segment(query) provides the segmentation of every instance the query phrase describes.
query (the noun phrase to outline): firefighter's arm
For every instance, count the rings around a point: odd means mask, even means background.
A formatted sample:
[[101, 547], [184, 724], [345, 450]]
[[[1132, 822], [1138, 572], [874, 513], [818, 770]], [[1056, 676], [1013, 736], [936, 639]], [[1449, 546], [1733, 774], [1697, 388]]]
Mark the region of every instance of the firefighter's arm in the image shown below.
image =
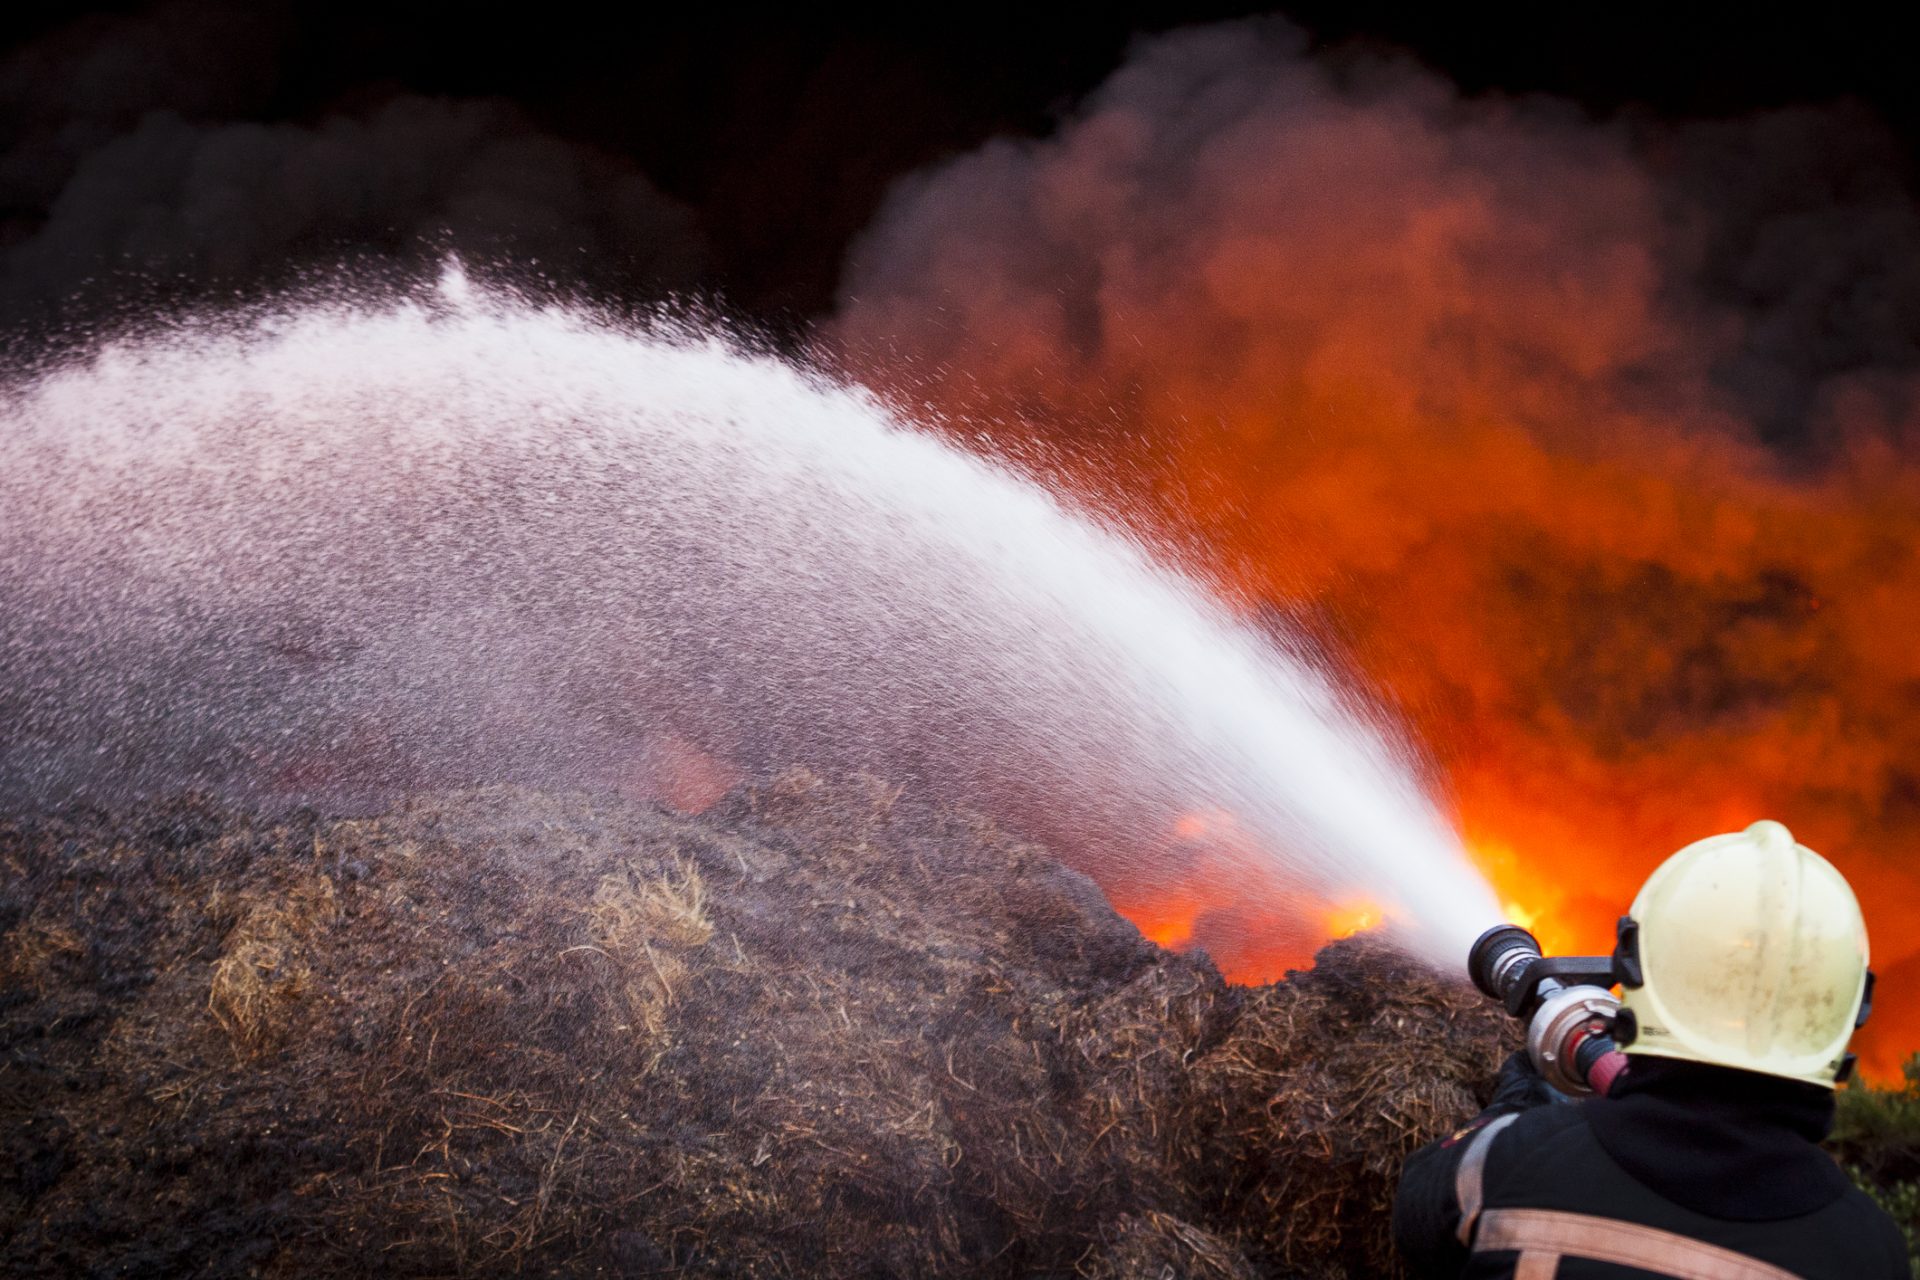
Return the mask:
[[1414, 1153], [1405, 1164], [1394, 1204], [1392, 1227], [1397, 1249], [1414, 1277], [1457, 1277], [1467, 1258], [1467, 1243], [1461, 1237], [1462, 1207], [1459, 1200], [1462, 1164], [1471, 1157], [1484, 1161], [1494, 1132], [1520, 1111], [1565, 1100], [1541, 1079], [1523, 1050], [1511, 1055], [1501, 1069], [1491, 1103], [1469, 1126]]
[[1459, 1163], [1467, 1144], [1482, 1125], [1478, 1120], [1473, 1127], [1417, 1150], [1406, 1162], [1397, 1190], [1392, 1217], [1394, 1243], [1411, 1276], [1418, 1278], [1458, 1277], [1467, 1259], [1467, 1248], [1456, 1238], [1460, 1214], [1454, 1189]]

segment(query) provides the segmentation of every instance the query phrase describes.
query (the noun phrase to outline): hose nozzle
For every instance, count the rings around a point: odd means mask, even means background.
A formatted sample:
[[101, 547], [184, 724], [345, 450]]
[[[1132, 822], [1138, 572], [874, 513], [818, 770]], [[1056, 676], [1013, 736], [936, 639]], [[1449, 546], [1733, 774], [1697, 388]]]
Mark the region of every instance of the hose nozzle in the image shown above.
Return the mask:
[[1568, 1095], [1604, 1094], [1626, 1064], [1612, 1037], [1612, 1025], [1620, 1003], [1608, 990], [1615, 982], [1611, 957], [1545, 957], [1537, 939], [1526, 928], [1503, 923], [1484, 932], [1469, 949], [1468, 972], [1477, 989], [1502, 1003], [1512, 1017], [1526, 1020], [1528, 1056], [1550, 1085]]
[[[1527, 968], [1544, 956], [1541, 945], [1529, 931], [1517, 925], [1501, 924], [1486, 930], [1470, 948], [1468, 963], [1469, 975], [1477, 988], [1490, 997], [1507, 1003], [1509, 992], [1518, 989]], [[1519, 1017], [1519, 1010], [1510, 1007], [1509, 1012]]]

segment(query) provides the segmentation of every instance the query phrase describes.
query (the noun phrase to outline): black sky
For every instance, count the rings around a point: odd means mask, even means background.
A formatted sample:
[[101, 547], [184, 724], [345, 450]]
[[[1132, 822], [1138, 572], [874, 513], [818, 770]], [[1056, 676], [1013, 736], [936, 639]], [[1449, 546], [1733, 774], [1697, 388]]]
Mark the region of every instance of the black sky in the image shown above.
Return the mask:
[[[312, 125], [404, 96], [513, 103], [532, 129], [628, 166], [690, 214], [699, 263], [638, 261], [589, 282], [630, 289], [657, 273], [668, 287], [719, 296], [731, 311], [775, 328], [804, 324], [830, 307], [845, 251], [897, 177], [998, 135], [1040, 134], [1119, 65], [1135, 35], [1273, 10], [1238, 4], [1116, 3], [1068, 14], [972, 8], [834, 18], [813, 7], [685, 6], [670, 15], [635, 5], [619, 16], [578, 0], [508, 6], [365, 2], [78, 6], [23, 0], [0, 15], [0, 37], [14, 55], [119, 38], [145, 15], [184, 19], [203, 55], [175, 50], [179, 67], [112, 108], [122, 114], [102, 136], [150, 111], [173, 111], [197, 126], [249, 122]], [[1865, 5], [1824, 5], [1770, 18], [1730, 6], [1600, 5], [1440, 6], [1303, 0], [1279, 9], [1331, 48], [1385, 44], [1408, 49], [1471, 92], [1551, 93], [1605, 116], [1625, 110], [1671, 119], [1736, 115], [1789, 104], [1858, 100], [1890, 125], [1910, 165], [1920, 133], [1910, 47], [1888, 17]], [[69, 176], [55, 169], [6, 191], [0, 249], [37, 235]], [[65, 91], [57, 69], [0, 117], [10, 151], [33, 126], [54, 139], [74, 133], [65, 101], [33, 120], [33, 95]], [[352, 227], [330, 243], [275, 242], [274, 256], [352, 248]], [[610, 230], [592, 245], [609, 262], [628, 250]], [[174, 188], [160, 185], [144, 197], [163, 203]], [[11, 322], [39, 315], [11, 306]]]

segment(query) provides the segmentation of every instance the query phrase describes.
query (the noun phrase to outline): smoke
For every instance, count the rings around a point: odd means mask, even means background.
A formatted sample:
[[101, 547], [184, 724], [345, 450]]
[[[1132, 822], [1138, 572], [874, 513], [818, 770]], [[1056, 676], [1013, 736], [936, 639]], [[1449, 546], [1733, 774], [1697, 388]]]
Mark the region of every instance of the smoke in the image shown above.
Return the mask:
[[1713, 371], [1762, 440], [1777, 450], [1823, 458], [1837, 442], [1830, 435], [1848, 422], [1827, 409], [1834, 388], [1862, 378], [1892, 397], [1893, 418], [1911, 416], [1910, 376], [1920, 365], [1920, 218], [1906, 161], [1891, 135], [1864, 107], [1843, 103], [1824, 108], [1794, 108], [1743, 120], [1692, 123], [1653, 136], [1650, 150], [1673, 185], [1679, 217], [1695, 223], [1699, 254], [1673, 263], [1673, 274], [1716, 306], [1741, 339]]
[[19, 51], [0, 68], [1, 153], [0, 322], [17, 331], [53, 318], [83, 322], [101, 311], [273, 286], [345, 257], [417, 272], [453, 249], [477, 263], [509, 265], [516, 276], [652, 296], [694, 281], [704, 251], [691, 214], [618, 157], [544, 132], [512, 103], [373, 93], [310, 120], [274, 120], [272, 96], [287, 33], [274, 9], [185, 0], [138, 17], [84, 22]]
[[[1262, 606], [1315, 617], [1433, 748], [1459, 820], [1503, 890], [1553, 945], [1600, 948], [1646, 872], [1680, 843], [1772, 815], [1836, 861], [1860, 890], [1883, 969], [1920, 947], [1920, 880], [1908, 851], [1920, 833], [1920, 503], [1913, 371], [1920, 340], [1920, 215], [1873, 122], [1849, 107], [1684, 125], [1590, 117], [1550, 99], [1469, 98], [1409, 60], [1361, 51], [1310, 57], [1302, 33], [1275, 21], [1183, 31], [1148, 42], [1049, 139], [1000, 142], [904, 181], [850, 257], [834, 338], [861, 376], [1009, 443], [1039, 436], [1115, 505], [1146, 505], [1208, 550], [1212, 570]], [[1920, 1041], [1920, 998], [1889, 990], [1869, 1049], [1879, 1070]]]

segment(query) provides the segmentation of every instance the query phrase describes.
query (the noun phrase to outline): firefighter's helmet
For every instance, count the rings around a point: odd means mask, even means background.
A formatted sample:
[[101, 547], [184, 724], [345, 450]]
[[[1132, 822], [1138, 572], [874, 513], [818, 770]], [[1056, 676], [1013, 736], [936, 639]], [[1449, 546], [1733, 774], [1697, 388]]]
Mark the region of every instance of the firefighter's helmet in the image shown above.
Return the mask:
[[1623, 1029], [1628, 1054], [1685, 1059], [1831, 1086], [1849, 1070], [1848, 1040], [1864, 1016], [1871, 992], [1867, 933], [1858, 901], [1841, 873], [1777, 822], [1760, 821], [1737, 833], [1714, 836], [1689, 845], [1668, 858], [1643, 885], [1622, 925]]

